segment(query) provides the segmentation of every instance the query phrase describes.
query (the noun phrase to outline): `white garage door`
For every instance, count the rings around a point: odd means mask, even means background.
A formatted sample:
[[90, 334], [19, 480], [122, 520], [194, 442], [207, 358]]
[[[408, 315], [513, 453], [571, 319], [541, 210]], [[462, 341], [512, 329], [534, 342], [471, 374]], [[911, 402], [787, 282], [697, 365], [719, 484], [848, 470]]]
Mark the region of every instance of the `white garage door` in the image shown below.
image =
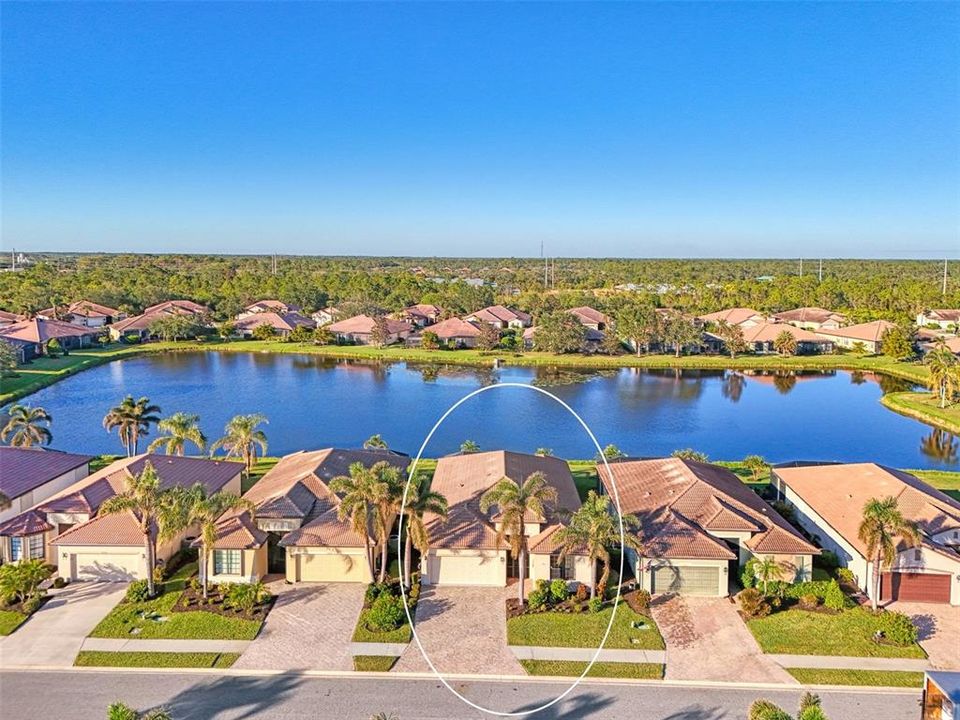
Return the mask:
[[694, 595], [718, 596], [719, 590], [720, 569], [716, 567], [678, 567], [667, 566], [655, 568], [653, 576], [653, 593], [674, 593]]
[[91, 580], [113, 582], [127, 582], [141, 578], [141, 566], [143, 562], [140, 553], [99, 553], [74, 553], [71, 557], [71, 578], [75, 580]]
[[449, 555], [439, 556], [429, 555], [428, 560], [428, 583], [433, 584], [442, 584], [456, 586], [488, 586], [501, 587], [506, 584], [506, 567], [497, 556], [489, 557], [482, 557], [474, 555], [454, 556]]

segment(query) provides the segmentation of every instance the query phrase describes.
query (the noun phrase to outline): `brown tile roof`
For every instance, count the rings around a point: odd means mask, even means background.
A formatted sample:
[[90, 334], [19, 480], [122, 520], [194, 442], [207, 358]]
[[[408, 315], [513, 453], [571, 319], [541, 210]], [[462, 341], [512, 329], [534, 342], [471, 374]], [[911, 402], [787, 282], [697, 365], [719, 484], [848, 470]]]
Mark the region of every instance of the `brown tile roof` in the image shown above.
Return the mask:
[[57, 537], [52, 543], [58, 546], [143, 546], [143, 535], [140, 531], [137, 519], [132, 512], [122, 512], [109, 515], [99, 515], [84, 523], [74, 526]]
[[257, 301], [246, 306], [245, 310], [253, 312], [274, 312], [278, 313], [299, 312], [301, 308], [297, 305], [285, 303], [279, 300], [273, 299], [266, 299]]
[[[717, 542], [723, 545], [707, 531], [749, 531], [755, 533], [746, 544], [763, 543], [764, 551], [791, 554], [815, 554], [819, 551], [809, 543], [763, 500], [741, 482], [735, 474], [720, 466], [678, 458], [622, 460], [609, 463], [623, 512], [637, 515], [641, 522], [640, 537], [651, 546], [652, 555], [673, 558], [718, 558]], [[614, 494], [605, 465], [598, 465], [598, 472], [609, 495]]]
[[784, 323], [772, 323], [762, 322], [743, 330], [744, 340], [751, 343], [760, 342], [774, 342], [779, 335], [785, 332], [791, 335], [799, 342], [806, 342], [820, 344], [824, 344], [831, 341], [810, 331]]
[[448, 340], [456, 338], [463, 338], [478, 337], [481, 333], [480, 329], [475, 325], [459, 318], [454, 317], [440, 322], [427, 328], [427, 331], [435, 333], [441, 340]]
[[11, 323], [21, 320], [21, 316], [14, 313], [3, 310], [0, 310], [0, 320], [5, 321]]
[[144, 309], [144, 314], [147, 314], [159, 311], [166, 311], [178, 309], [193, 314], [208, 314], [211, 312], [209, 307], [203, 305], [190, 300], [169, 300], [148, 307]]
[[605, 314], [589, 306], [582, 306], [568, 309], [568, 312], [576, 317], [584, 324], [610, 324], [610, 319]]
[[749, 320], [753, 320], [759, 322], [765, 321], [763, 314], [751, 308], [733, 308], [698, 316], [702, 321], [717, 323], [724, 321], [731, 325], [739, 325]]
[[46, 320], [39, 318], [34, 318], [15, 323], [0, 329], [0, 337], [8, 338], [33, 343], [46, 343], [49, 339], [71, 337], [94, 337], [98, 334], [97, 330], [57, 320]]
[[[65, 314], [83, 317], [115, 317], [122, 314], [120, 310], [86, 300], [81, 300], [68, 304]], [[51, 307], [41, 311], [38, 314], [50, 317], [56, 314], [57, 310]]]
[[[556, 532], [562, 528], [562, 524], [557, 523], [548, 526], [538, 534], [528, 539], [528, 549], [531, 554], [551, 554], [559, 551], [561, 546], [556, 537]], [[588, 555], [586, 548], [581, 547], [570, 553], [573, 555]]]
[[494, 305], [482, 309], [468, 315], [468, 317], [475, 318], [482, 322], [493, 323], [497, 322], [506, 323], [513, 321], [519, 321], [525, 323], [530, 322], [530, 315], [521, 311], [511, 309], [501, 305]]
[[0, 535], [4, 536], [19, 537], [45, 532], [53, 529], [53, 525], [48, 522], [44, 513], [34, 510], [29, 510], [20, 514], [0, 525]]
[[0, 446], [0, 491], [10, 499], [15, 499], [74, 469], [88, 464], [93, 457], [37, 448], [25, 448]]
[[363, 538], [352, 530], [348, 520], [340, 521], [337, 515], [337, 508], [333, 507], [300, 528], [289, 533], [282, 538], [280, 545], [286, 547], [364, 547], [365, 543]]
[[[334, 323], [328, 326], [329, 330], [334, 333], [347, 334], [372, 334], [375, 321], [374, 318], [367, 315], [358, 315]], [[410, 323], [387, 318], [386, 323], [387, 331], [391, 334], [398, 334], [404, 332], [409, 332], [413, 329]]]
[[924, 313], [928, 318], [948, 322], [960, 322], [960, 309], [932, 309]]
[[432, 321], [439, 317], [442, 313], [442, 309], [435, 305], [421, 303], [405, 308], [403, 312], [405, 315], [419, 317]]
[[[230, 515], [218, 521], [216, 529], [216, 540], [214, 545], [215, 549], [251, 549], [261, 547], [268, 540], [268, 533], [259, 529], [249, 513], [243, 512], [239, 514]], [[199, 539], [193, 542], [193, 547], [199, 547], [201, 543]]]
[[871, 499], [891, 496], [897, 499], [900, 511], [908, 519], [914, 521], [926, 536], [947, 530], [960, 529], [960, 503], [908, 473], [873, 463], [854, 463], [775, 468], [776, 475], [798, 495], [838, 533], [862, 554], [866, 554], [865, 544], [857, 536], [864, 506]]
[[877, 320], [871, 322], [848, 326], [843, 328], [835, 329], [819, 329], [816, 334], [832, 337], [840, 337], [863, 341], [878, 342], [886, 331], [896, 327], [895, 323], [885, 320]]
[[141, 314], [113, 323], [110, 327], [116, 332], [135, 331], [149, 330], [150, 325], [158, 319], [172, 315], [207, 315], [210, 311], [206, 307], [190, 301], [168, 301], [148, 308]]
[[845, 315], [819, 307], [802, 307], [791, 310], [781, 312], [773, 315], [774, 318], [782, 322], [800, 322], [823, 323], [832, 319], [842, 323], [845, 319]]
[[238, 330], [250, 330], [261, 325], [267, 325], [278, 331], [285, 332], [293, 331], [297, 326], [315, 327], [316, 323], [311, 319], [303, 316], [296, 312], [285, 312], [281, 313], [270, 311], [261, 311], [240, 319], [233, 323]]
[[438, 461], [431, 488], [446, 497], [449, 509], [446, 523], [435, 517], [426, 520], [433, 547], [456, 548], [492, 549], [496, 546], [495, 519], [498, 515], [496, 507], [486, 514], [480, 512], [480, 496], [505, 476], [521, 484], [534, 472], [541, 472], [558, 493], [557, 503], [547, 509], [548, 518], [528, 517], [526, 521], [555, 523], [564, 511], [573, 512], [580, 507], [579, 497], [567, 463], [558, 458], [534, 456], [506, 451], [493, 451], [444, 457]]

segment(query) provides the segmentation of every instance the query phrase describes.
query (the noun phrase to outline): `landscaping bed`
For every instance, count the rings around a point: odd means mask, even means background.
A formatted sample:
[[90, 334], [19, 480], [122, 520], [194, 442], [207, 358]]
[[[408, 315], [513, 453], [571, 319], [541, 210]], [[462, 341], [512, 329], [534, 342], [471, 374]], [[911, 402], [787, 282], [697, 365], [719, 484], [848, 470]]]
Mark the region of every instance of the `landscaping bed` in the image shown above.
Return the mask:
[[[599, 677], [661, 680], [664, 674], [664, 668], [663, 664], [645, 663], [595, 662], [586, 677]], [[519, 662], [529, 675], [572, 677], [580, 677], [588, 663], [580, 661], [558, 661], [520, 660]]]
[[193, 653], [171, 652], [127, 652], [105, 651], [80, 651], [73, 665], [80, 667], [140, 667], [163, 668], [230, 668], [240, 656], [238, 653]]
[[923, 681], [923, 672], [838, 669], [788, 668], [785, 670], [799, 682], [806, 685], [841, 685], [891, 687], [922, 687]]
[[[369, 585], [365, 595], [363, 608], [358, 618], [352, 639], [355, 642], [397, 643], [407, 643], [411, 640], [412, 632], [405, 612], [399, 584], [393, 580], [384, 584], [376, 583]], [[420, 594], [419, 574], [414, 574], [412, 587], [407, 593], [407, 599], [410, 615], [414, 618]]]

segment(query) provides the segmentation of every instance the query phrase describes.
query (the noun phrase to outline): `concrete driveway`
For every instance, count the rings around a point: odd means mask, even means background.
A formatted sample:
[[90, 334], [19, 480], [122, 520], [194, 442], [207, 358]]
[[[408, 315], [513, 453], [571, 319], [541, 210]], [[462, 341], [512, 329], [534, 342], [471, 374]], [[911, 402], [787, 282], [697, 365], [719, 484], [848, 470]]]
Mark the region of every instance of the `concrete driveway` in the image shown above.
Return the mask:
[[919, 631], [919, 642], [927, 654], [933, 666], [943, 669], [960, 669], [960, 608], [942, 604], [897, 602], [889, 604], [888, 609], [898, 611], [910, 616]]
[[363, 604], [365, 585], [360, 583], [307, 583], [288, 585], [281, 581], [268, 586], [278, 597], [258, 636], [233, 666], [237, 668], [265, 670], [353, 670], [350, 642]]
[[[437, 671], [441, 673], [462, 673], [496, 675], [525, 675], [524, 671], [507, 646], [505, 612], [506, 593], [515, 593], [514, 589], [479, 587], [424, 587], [415, 617], [417, 634]], [[416, 644], [413, 640], [393, 668], [399, 672], [429, 672], [429, 667]]]
[[666, 648], [666, 667], [665, 678], [669, 680], [719, 681], [777, 683], [795, 683], [794, 679], [771, 659], [764, 655], [729, 599], [679, 596], [660, 596], [651, 606], [653, 615], [665, 640]]
[[51, 598], [32, 616], [12, 634], [0, 639], [0, 668], [21, 667], [71, 667], [84, 639], [124, 596], [127, 587], [127, 583], [93, 582], [71, 583], [64, 589], [50, 592]]

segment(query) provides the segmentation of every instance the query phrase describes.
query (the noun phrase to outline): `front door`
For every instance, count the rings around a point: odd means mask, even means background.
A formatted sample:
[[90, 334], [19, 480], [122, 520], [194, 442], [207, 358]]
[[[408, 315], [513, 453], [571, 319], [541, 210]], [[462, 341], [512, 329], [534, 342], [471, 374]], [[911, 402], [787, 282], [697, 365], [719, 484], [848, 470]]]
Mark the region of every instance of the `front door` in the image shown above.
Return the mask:
[[514, 556], [512, 552], [508, 550], [507, 555], [507, 579], [515, 578], [519, 578], [519, 561], [518, 557]]
[[268, 563], [267, 572], [270, 574], [285, 574], [286, 570], [286, 550], [278, 544], [281, 538], [280, 534], [273, 532], [268, 532]]

